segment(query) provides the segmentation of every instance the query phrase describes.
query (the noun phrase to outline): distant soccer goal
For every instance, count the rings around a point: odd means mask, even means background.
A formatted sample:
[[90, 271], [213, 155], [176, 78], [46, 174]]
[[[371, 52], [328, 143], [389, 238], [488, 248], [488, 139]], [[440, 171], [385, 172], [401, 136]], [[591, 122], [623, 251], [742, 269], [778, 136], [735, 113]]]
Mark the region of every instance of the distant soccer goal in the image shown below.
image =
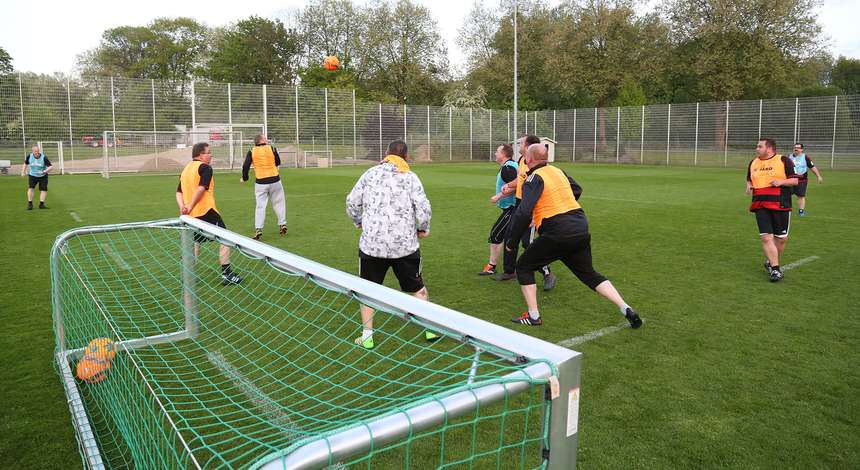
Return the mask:
[[[80, 228], [60, 234], [52, 248], [51, 261], [56, 363], [66, 394], [85, 467], [306, 469], [313, 468], [483, 468], [567, 470], [575, 467], [578, 427], [580, 354], [385, 287], [186, 216], [162, 221]], [[360, 304], [376, 307], [376, 347], [370, 351], [352, 343], [360, 331]], [[219, 243], [234, 247], [232, 266], [245, 280], [239, 285], [222, 286], [218, 261]], [[427, 343], [424, 330], [437, 331], [443, 339]], [[195, 254], [195, 240], [211, 239]]]
[[64, 142], [60, 141], [39, 141], [37, 144], [44, 155], [47, 155], [49, 160], [54, 159], [56, 160], [52, 163], [58, 167], [60, 175], [65, 173], [64, 148]]
[[302, 165], [299, 167], [308, 168], [330, 168], [332, 165], [332, 152], [328, 150], [310, 150], [308, 151], [303, 151]]
[[227, 132], [210, 130], [191, 131], [142, 131], [138, 130], [118, 131], [105, 131], [99, 141], [102, 151], [102, 158], [100, 162], [93, 160], [78, 160], [67, 163], [66, 170], [72, 172], [100, 172], [105, 178], [117, 173], [140, 172], [175, 172], [181, 170], [190, 159], [193, 145], [202, 142], [208, 143], [213, 153], [212, 166], [217, 169], [233, 169], [241, 166], [243, 133], [239, 131]]

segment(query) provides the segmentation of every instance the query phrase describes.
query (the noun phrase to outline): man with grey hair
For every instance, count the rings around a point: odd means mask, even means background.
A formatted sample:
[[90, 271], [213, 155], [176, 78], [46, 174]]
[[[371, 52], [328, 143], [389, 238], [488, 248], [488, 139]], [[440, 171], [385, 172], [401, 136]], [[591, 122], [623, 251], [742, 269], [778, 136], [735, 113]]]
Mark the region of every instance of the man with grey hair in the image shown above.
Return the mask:
[[510, 238], [505, 249], [511, 250], [531, 223], [540, 234], [527, 248], [516, 262], [516, 272], [527, 306], [527, 311], [511, 320], [515, 323], [536, 326], [544, 324], [538, 310], [534, 272], [555, 260], [561, 260], [584, 284], [615, 304], [633, 328], [639, 328], [642, 324], [640, 317], [624, 300], [609, 280], [593, 268], [587, 217], [578, 201], [583, 189], [562, 170], [547, 163], [547, 149], [541, 143], [528, 146], [525, 162], [530, 169], [523, 185], [522, 200], [514, 215]]
[[255, 146], [247, 152], [242, 168], [241, 182], [247, 181], [249, 177], [249, 170], [253, 162], [255, 177], [255, 197], [256, 201], [255, 216], [255, 231], [253, 238], [257, 240], [262, 239], [266, 208], [271, 198], [272, 207], [276, 215], [280, 235], [284, 236], [287, 232], [286, 219], [285, 196], [278, 169], [281, 163], [280, 157], [275, 147], [269, 144], [266, 135], [259, 134], [254, 138]]
[[[389, 144], [386, 156], [381, 163], [367, 170], [360, 178], [346, 198], [346, 212], [356, 226], [362, 230], [359, 243], [359, 277], [381, 285], [389, 268], [393, 269], [402, 290], [422, 300], [428, 300], [429, 295], [421, 274], [422, 263], [418, 240], [429, 236], [431, 207], [418, 176], [412, 172], [408, 163], [407, 144], [401, 140], [395, 140]], [[361, 313], [363, 328], [362, 335], [356, 339], [355, 343], [367, 349], [374, 349], [373, 332], [373, 308], [362, 304]], [[426, 330], [425, 337], [430, 341], [438, 339], [437, 335]]]
[[48, 185], [48, 175], [52, 168], [52, 164], [45, 155], [42, 154], [39, 146], [33, 146], [30, 153], [25, 158], [24, 164], [21, 175], [28, 175], [28, 186], [27, 197], [28, 199], [27, 210], [33, 210], [34, 187], [38, 184], [40, 189], [39, 205], [39, 209], [47, 209], [45, 203]]

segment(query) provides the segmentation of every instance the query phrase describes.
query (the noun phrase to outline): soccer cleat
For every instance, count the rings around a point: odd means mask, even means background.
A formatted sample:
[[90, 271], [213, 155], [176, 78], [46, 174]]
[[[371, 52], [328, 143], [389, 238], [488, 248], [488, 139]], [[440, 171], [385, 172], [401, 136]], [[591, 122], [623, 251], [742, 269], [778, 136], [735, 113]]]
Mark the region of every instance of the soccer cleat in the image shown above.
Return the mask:
[[806, 211], [803, 209], [799, 209], [799, 215], [800, 217], [804, 217], [806, 215]]
[[38, 209], [48, 209], [44, 202], [40, 202], [38, 207], [40, 208]]
[[553, 273], [549, 273], [549, 274], [545, 276], [544, 281], [543, 289], [544, 291], [548, 291], [552, 289], [556, 286], [557, 280], [556, 276]]
[[263, 233], [261, 228], [256, 228], [254, 234], [252, 238], [255, 240], [260, 240], [262, 237]]
[[783, 279], [784, 275], [781, 270], [772, 270], [770, 274], [770, 281], [773, 282], [777, 282]]
[[222, 285], [233, 285], [242, 283], [242, 279], [239, 275], [232, 271], [228, 271], [230, 272], [222, 273]]
[[494, 278], [494, 280], [499, 281], [506, 281], [511, 280], [516, 278], [516, 273], [498, 273]]
[[30, 202], [28, 202], [27, 206], [27, 210], [33, 210], [33, 204], [30, 200]]
[[480, 276], [484, 276], [493, 275], [496, 273], [494, 265], [488, 263], [484, 266], [482, 271], [477, 274]]
[[365, 339], [361, 337], [359, 337], [354, 340], [355, 344], [369, 350], [374, 349], [375, 345], [372, 336], [369, 337]]
[[280, 225], [279, 228], [279, 233], [281, 236], [285, 236], [286, 235], [288, 230], [286, 225]]
[[631, 308], [627, 308], [625, 313], [625, 317], [630, 324], [630, 328], [636, 329], [642, 326], [643, 322], [636, 312]]
[[542, 318], [533, 319], [530, 317], [528, 312], [524, 312], [523, 314], [517, 317], [514, 317], [510, 320], [515, 323], [532, 326], [541, 326], [543, 323]]
[[424, 335], [425, 333], [425, 339], [429, 342], [434, 342], [440, 339], [442, 337], [428, 330], [425, 330]]
[[769, 274], [773, 271], [772, 266], [769, 260], [766, 260], [764, 264], [764, 266], [768, 274]]

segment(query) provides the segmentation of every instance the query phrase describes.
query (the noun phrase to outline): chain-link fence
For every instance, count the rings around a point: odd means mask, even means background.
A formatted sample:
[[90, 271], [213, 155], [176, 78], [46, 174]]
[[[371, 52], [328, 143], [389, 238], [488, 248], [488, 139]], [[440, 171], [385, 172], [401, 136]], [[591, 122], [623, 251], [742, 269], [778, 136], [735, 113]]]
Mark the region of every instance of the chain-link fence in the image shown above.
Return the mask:
[[[556, 161], [743, 167], [750, 160], [758, 137], [775, 137], [780, 152], [788, 152], [794, 142], [802, 142], [819, 166], [843, 169], [860, 169], [860, 99], [859, 95], [538, 111], [520, 111], [517, 120], [518, 132], [513, 129], [513, 111], [370, 103], [357, 99], [353, 90], [200, 82], [178, 82], [118, 78], [74, 79], [26, 73], [0, 77], [0, 159], [19, 165], [30, 146], [41, 142], [48, 157], [58, 159], [63, 172], [104, 171], [109, 156], [113, 158], [108, 171], [134, 171], [173, 170], [172, 165], [155, 166], [189, 150], [186, 142], [228, 140], [218, 166], [236, 168], [255, 133], [266, 133], [279, 149], [287, 166], [320, 166], [378, 162], [390, 140], [406, 139], [414, 160], [435, 162], [491, 159], [494, 148], [517, 134], [532, 133], [555, 140]], [[184, 140], [175, 137], [185, 132]]]

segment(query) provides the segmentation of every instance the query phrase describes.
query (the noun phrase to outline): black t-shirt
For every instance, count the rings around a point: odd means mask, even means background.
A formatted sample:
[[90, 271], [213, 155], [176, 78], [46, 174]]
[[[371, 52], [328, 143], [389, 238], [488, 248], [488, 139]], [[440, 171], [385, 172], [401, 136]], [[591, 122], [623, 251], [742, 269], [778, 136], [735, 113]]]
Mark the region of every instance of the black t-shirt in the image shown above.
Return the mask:
[[[209, 188], [213, 175], [213, 171], [211, 166], [205, 163], [201, 163], [201, 164], [198, 168], [198, 174], [200, 177], [199, 185], [207, 189]], [[181, 183], [181, 176], [180, 181], [177, 187], [177, 192], [182, 192]]]

